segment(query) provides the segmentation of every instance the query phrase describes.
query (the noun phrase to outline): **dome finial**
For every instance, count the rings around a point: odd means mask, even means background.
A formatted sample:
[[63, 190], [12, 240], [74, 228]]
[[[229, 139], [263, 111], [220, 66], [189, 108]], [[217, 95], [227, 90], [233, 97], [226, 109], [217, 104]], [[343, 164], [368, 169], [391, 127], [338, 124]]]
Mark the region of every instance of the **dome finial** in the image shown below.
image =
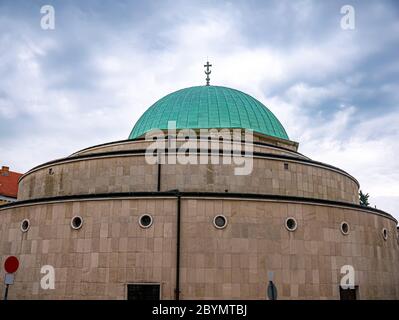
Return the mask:
[[209, 76], [211, 73], [210, 67], [212, 67], [212, 64], [209, 64], [209, 61], [207, 61], [206, 65], [203, 66], [206, 67], [206, 71], [204, 71], [207, 76], [206, 79], [206, 86], [209, 86], [210, 78]]

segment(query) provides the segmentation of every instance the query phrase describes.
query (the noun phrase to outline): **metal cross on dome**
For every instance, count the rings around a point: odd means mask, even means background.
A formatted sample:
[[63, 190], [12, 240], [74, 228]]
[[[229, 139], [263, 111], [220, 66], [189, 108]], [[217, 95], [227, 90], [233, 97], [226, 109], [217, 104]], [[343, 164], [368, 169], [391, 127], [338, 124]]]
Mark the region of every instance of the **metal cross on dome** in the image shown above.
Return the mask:
[[209, 64], [209, 61], [207, 61], [206, 65], [203, 66], [206, 67], [206, 71], [204, 71], [207, 76], [206, 79], [206, 86], [209, 86], [210, 78], [209, 76], [211, 73], [210, 67], [212, 67], [212, 64]]

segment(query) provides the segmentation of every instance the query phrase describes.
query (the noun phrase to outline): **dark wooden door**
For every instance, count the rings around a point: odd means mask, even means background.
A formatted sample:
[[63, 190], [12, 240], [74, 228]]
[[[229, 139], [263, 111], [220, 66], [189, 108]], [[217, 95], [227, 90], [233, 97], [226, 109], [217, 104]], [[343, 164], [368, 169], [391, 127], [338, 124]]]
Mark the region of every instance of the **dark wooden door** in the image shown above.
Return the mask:
[[127, 299], [130, 300], [160, 300], [160, 285], [158, 284], [128, 284], [127, 289]]
[[344, 289], [341, 286], [340, 289], [340, 300], [357, 300], [357, 291], [358, 287], [356, 285], [355, 288], [351, 289], [352, 288]]

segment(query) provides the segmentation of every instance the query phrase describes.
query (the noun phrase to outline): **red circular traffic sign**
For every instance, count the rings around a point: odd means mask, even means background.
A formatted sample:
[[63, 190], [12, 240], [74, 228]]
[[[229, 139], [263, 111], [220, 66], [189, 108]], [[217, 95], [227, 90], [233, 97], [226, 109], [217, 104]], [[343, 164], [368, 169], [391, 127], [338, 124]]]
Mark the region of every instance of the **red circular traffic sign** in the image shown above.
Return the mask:
[[4, 264], [4, 268], [7, 273], [12, 273], [16, 272], [19, 266], [19, 261], [15, 256], [11, 256], [6, 259]]

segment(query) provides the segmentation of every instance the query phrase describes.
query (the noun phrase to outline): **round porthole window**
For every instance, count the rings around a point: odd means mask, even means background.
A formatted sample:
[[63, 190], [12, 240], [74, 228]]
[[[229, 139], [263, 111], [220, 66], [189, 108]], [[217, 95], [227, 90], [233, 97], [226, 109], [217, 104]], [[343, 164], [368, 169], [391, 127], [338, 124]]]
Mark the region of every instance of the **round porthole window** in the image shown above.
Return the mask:
[[153, 221], [152, 217], [146, 213], [139, 218], [139, 225], [143, 228], [148, 228], [152, 225]]
[[227, 218], [225, 216], [221, 215], [218, 215], [214, 217], [213, 222], [214, 226], [219, 229], [222, 229], [226, 227], [227, 225]]
[[341, 223], [341, 229], [340, 227], [342, 234], [346, 235], [349, 234], [350, 228], [349, 230], [349, 225], [348, 223], [344, 221], [344, 222]]
[[74, 216], [71, 220], [71, 227], [76, 230], [81, 228], [83, 223], [83, 218], [80, 216]]
[[388, 232], [386, 228], [383, 228], [382, 231], [382, 235], [385, 241], [386, 239], [387, 241], [388, 236]]
[[296, 230], [297, 228], [297, 223], [295, 219], [296, 218], [290, 217], [285, 220], [285, 226], [288, 231], [292, 232]]
[[20, 227], [22, 232], [27, 232], [29, 230], [30, 226], [30, 221], [27, 219], [23, 219], [25, 220], [22, 220]]

